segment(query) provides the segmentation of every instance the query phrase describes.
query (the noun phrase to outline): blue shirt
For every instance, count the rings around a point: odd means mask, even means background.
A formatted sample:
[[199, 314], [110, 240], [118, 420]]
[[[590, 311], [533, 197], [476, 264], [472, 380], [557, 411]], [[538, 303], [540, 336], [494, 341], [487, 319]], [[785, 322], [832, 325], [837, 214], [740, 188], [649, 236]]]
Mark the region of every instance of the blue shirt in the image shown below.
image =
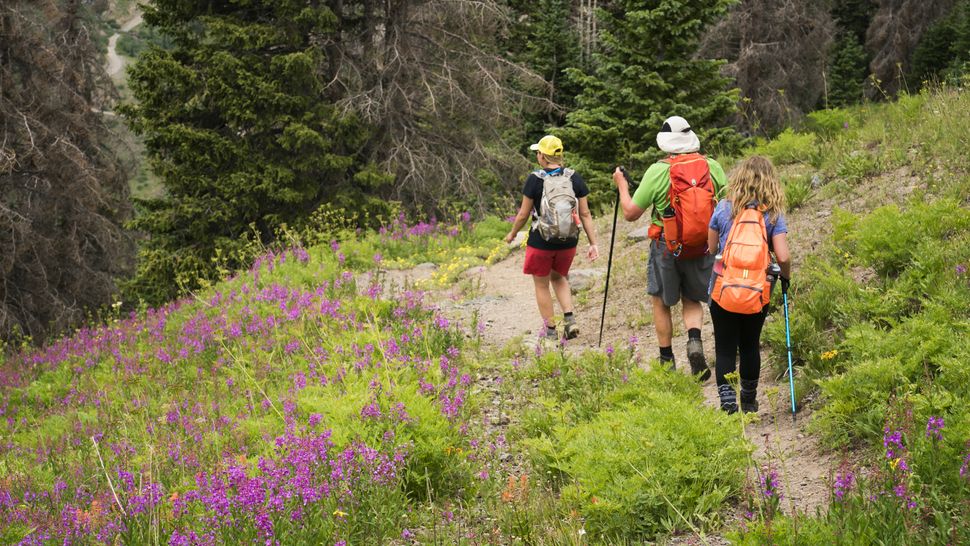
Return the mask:
[[[732, 205], [730, 201], [726, 200], [721, 200], [717, 204], [710, 221], [709, 228], [718, 232], [719, 238], [718, 253], [723, 252], [726, 245], [726, 241], [732, 225]], [[777, 234], [788, 233], [787, 224], [783, 214], [779, 214], [776, 222], [772, 223], [769, 219], [767, 211], [764, 216], [769, 248], [772, 249], [772, 237]]]

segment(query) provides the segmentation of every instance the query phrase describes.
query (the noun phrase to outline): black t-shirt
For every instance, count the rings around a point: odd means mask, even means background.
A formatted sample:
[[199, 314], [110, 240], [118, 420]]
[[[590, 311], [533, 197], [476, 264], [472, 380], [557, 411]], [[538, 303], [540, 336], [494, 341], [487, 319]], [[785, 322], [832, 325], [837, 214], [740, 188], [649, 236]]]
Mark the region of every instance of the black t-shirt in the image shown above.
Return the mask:
[[[572, 241], [563, 243], [551, 242], [544, 240], [536, 229], [530, 229], [527, 245], [531, 247], [543, 250], [562, 250], [576, 247], [579, 241]], [[541, 200], [544, 181], [532, 172], [527, 179], [523, 191], [523, 195], [532, 199], [536, 213], [541, 213]], [[574, 192], [577, 198], [587, 197], [590, 192], [584, 180], [578, 173], [574, 172], [571, 177]], [[558, 169], [544, 169], [548, 173], [555, 173]]]

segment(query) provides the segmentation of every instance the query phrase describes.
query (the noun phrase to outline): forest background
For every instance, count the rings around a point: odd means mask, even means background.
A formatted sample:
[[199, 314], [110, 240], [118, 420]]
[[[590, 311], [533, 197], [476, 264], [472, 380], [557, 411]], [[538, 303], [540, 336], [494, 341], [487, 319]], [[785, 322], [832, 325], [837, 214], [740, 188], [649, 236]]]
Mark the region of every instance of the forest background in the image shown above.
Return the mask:
[[124, 1], [5, 0], [0, 13], [0, 338], [46, 340], [109, 308], [159, 305], [249, 265], [266, 247], [293, 238], [323, 240], [336, 228], [376, 228], [405, 212], [414, 217], [453, 219], [461, 213], [509, 215], [532, 160], [526, 146], [549, 131], [565, 139], [568, 161], [591, 182], [593, 206], [602, 211], [612, 200], [608, 173], [620, 163], [636, 174], [660, 156], [653, 138], [664, 118], [677, 114], [689, 119], [710, 156], [735, 155], [761, 138], [782, 135], [821, 117], [805, 118], [808, 112], [894, 98], [940, 82], [961, 85], [970, 66], [970, 0], [756, 0], [552, 1], [260, 1], [192, 2], [156, 0], [144, 4], [144, 24], [118, 47], [137, 58], [120, 87], [105, 74], [103, 53], [113, 28], [103, 15], [132, 4]]

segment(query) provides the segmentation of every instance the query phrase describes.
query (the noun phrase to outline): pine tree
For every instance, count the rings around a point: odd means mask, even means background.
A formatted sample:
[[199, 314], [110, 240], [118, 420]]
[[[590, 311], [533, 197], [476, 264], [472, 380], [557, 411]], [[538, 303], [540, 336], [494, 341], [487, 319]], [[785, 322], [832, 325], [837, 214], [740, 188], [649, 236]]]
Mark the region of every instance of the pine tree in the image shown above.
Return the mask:
[[594, 54], [593, 70], [590, 75], [574, 69], [569, 73], [583, 90], [577, 99], [577, 108], [567, 116], [567, 125], [560, 130], [568, 155], [573, 154], [571, 162], [578, 166], [602, 195], [608, 195], [609, 176], [616, 164], [624, 164], [631, 170], [640, 170], [662, 155], [655, 145], [655, 137], [665, 118], [677, 114], [687, 119], [701, 139], [703, 151], [709, 153], [730, 152], [738, 148], [742, 138], [728, 123], [736, 108], [738, 91], [729, 89], [729, 80], [718, 72], [724, 62], [695, 58], [699, 42], [709, 24], [726, 13], [731, 0], [655, 0], [647, 3], [626, 0], [613, 2], [599, 11], [600, 39], [599, 52]]
[[509, 2], [514, 19], [518, 21], [512, 28], [508, 45], [516, 61], [534, 71], [549, 84], [544, 88], [548, 102], [546, 107], [525, 116], [525, 133], [531, 136], [542, 132], [546, 127], [560, 125], [565, 121], [565, 114], [573, 109], [579, 90], [575, 81], [566, 77], [568, 69], [581, 68], [581, 38], [575, 23], [573, 3], [559, 0], [539, 0], [532, 2]]
[[821, 105], [827, 107], [842, 107], [857, 103], [864, 98], [863, 92], [867, 69], [867, 58], [864, 50], [855, 35], [850, 32], [840, 37], [833, 49], [829, 66], [827, 104]]
[[965, 63], [970, 62], [970, 0], [962, 0], [949, 14], [930, 27], [918, 44], [913, 54], [912, 67], [909, 80], [917, 84], [933, 81], [943, 81], [949, 78], [957, 79], [966, 72]]
[[197, 3], [178, 0], [158, 0], [146, 7], [145, 20], [173, 39], [174, 48], [150, 50], [130, 71], [129, 83], [138, 103], [126, 109], [132, 128], [144, 136], [150, 163], [164, 185], [166, 197], [145, 202], [133, 226], [151, 235], [142, 245], [137, 275], [131, 287], [135, 294], [151, 303], [160, 303], [217, 275], [215, 260], [229, 268], [240, 267], [251, 257], [249, 243], [270, 241], [280, 226], [297, 224], [325, 200], [352, 206], [362, 199], [362, 192], [385, 180], [377, 172], [354, 157], [368, 135], [354, 116], [339, 109], [329, 97], [320, 69], [327, 61], [320, 44], [336, 38], [335, 14], [328, 8], [297, 0], [249, 2], [247, 10], [230, 3]]

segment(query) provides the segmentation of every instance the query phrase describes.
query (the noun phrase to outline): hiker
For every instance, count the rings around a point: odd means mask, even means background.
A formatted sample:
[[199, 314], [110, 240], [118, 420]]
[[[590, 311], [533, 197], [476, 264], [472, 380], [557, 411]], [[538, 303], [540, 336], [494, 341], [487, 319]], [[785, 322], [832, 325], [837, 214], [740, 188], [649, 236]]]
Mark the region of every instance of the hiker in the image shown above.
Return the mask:
[[[715, 370], [721, 409], [731, 414], [738, 410], [738, 400], [734, 388], [724, 377], [736, 370], [736, 358], [740, 353], [740, 409], [745, 413], [758, 411], [757, 390], [760, 373], [760, 335], [766, 316], [774, 276], [779, 274], [783, 288], [787, 292], [791, 269], [785, 215], [785, 196], [770, 159], [753, 155], [736, 167], [730, 177], [726, 198], [718, 203], [709, 225], [709, 247], [720, 254], [715, 265], [711, 285], [710, 311], [714, 328], [715, 346]], [[770, 266], [770, 252], [774, 253], [778, 268]], [[744, 252], [731, 252], [743, 248]]]
[[591, 262], [599, 257], [594, 226], [587, 199], [589, 190], [583, 178], [572, 169], [564, 167], [563, 145], [560, 139], [552, 135], [547, 135], [529, 147], [534, 151], [540, 168], [529, 175], [525, 183], [521, 205], [515, 217], [512, 228], [504, 240], [510, 244], [531, 215], [533, 222], [528, 237], [523, 273], [533, 277], [537, 304], [543, 323], [540, 340], [559, 342], [550, 287], [554, 290], [564, 317], [563, 338], [572, 339], [580, 335], [574, 314], [568, 275], [578, 245], [580, 221], [589, 242], [587, 257]]
[[702, 303], [708, 300], [708, 288], [714, 257], [707, 250], [707, 227], [717, 199], [722, 193], [727, 181], [723, 169], [716, 161], [699, 154], [700, 142], [686, 120], [678, 115], [666, 119], [657, 135], [657, 146], [669, 156], [649, 166], [633, 197], [629, 192], [629, 184], [619, 167], [612, 173], [619, 192], [619, 203], [626, 221], [635, 221], [652, 208], [651, 225], [647, 235], [651, 238], [648, 268], [648, 294], [652, 297], [653, 317], [659, 347], [660, 363], [675, 369], [675, 358], [672, 348], [673, 329], [671, 308], [682, 299], [683, 320], [688, 332], [687, 356], [693, 374], [703, 382], [710, 378], [710, 371], [706, 363], [701, 336], [703, 317]]

